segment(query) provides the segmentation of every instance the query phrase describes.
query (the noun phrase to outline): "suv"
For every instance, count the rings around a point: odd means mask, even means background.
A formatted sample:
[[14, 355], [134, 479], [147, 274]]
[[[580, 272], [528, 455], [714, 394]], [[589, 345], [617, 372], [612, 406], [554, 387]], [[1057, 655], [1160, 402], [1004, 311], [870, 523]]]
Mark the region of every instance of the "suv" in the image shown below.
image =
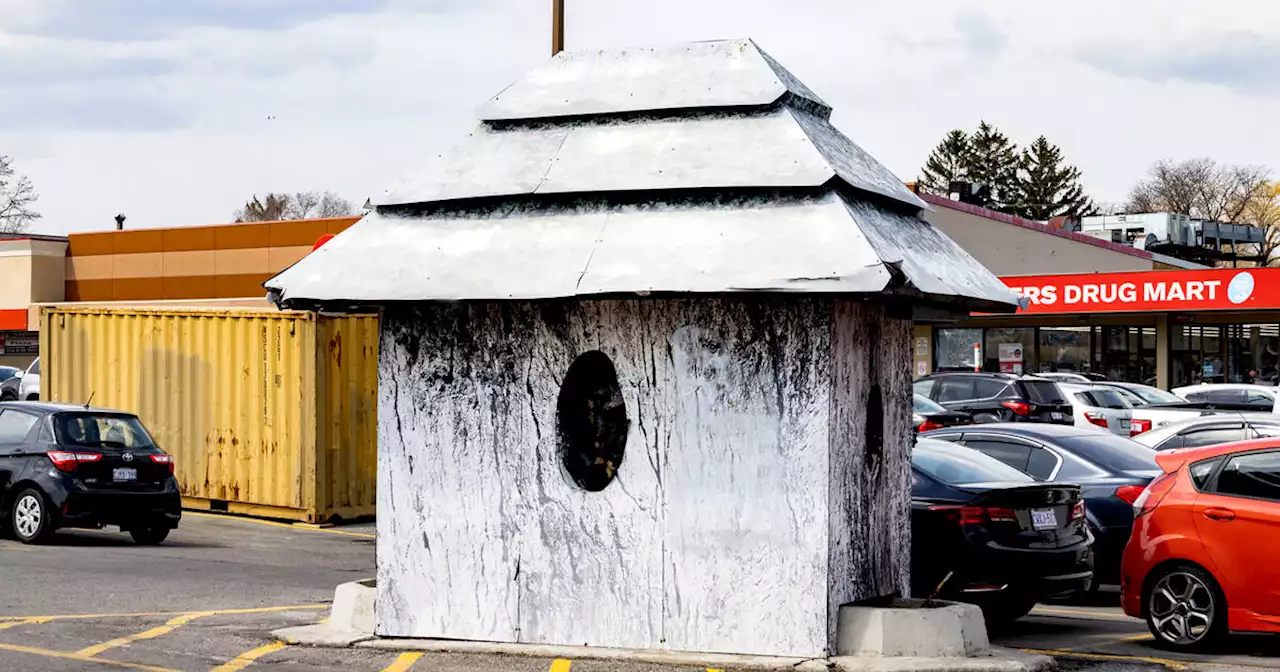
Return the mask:
[[1070, 425], [1074, 424], [1073, 409], [1066, 396], [1053, 381], [1037, 377], [998, 373], [943, 372], [924, 377], [914, 383], [914, 393], [927, 397], [950, 410], [971, 413], [974, 423], [1007, 422], [1037, 422]]
[[20, 370], [0, 383], [0, 401], [38, 400], [40, 395], [40, 359], [36, 358], [25, 371]]

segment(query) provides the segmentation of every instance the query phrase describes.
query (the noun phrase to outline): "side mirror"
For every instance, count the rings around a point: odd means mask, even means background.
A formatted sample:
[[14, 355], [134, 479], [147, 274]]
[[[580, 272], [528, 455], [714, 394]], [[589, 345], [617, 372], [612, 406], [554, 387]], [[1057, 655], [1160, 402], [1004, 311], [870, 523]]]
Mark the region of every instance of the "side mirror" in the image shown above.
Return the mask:
[[20, 370], [15, 373], [13, 377], [17, 379], [22, 379], [25, 375], [25, 371]]

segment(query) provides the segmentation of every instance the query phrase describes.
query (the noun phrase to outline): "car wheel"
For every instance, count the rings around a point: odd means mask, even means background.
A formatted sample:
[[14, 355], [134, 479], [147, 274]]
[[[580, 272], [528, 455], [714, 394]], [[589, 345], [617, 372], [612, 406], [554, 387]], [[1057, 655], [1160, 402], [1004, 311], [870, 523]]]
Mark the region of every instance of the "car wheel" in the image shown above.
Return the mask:
[[165, 541], [170, 531], [168, 527], [148, 527], [144, 528], [138, 528], [130, 530], [130, 534], [135, 542], [140, 545], [158, 545]]
[[15, 499], [10, 514], [10, 522], [15, 537], [20, 541], [26, 544], [32, 544], [39, 543], [47, 539], [52, 533], [54, 528], [46, 498], [37, 489], [29, 488], [20, 493]]
[[1208, 572], [1194, 566], [1180, 566], [1167, 570], [1152, 582], [1144, 598], [1146, 619], [1150, 631], [1158, 643], [1173, 649], [1189, 651], [1208, 648], [1225, 637], [1227, 629], [1227, 607], [1225, 599], [1216, 581]]
[[0, 402], [10, 402], [17, 401], [17, 397], [16, 393], [5, 391], [7, 392], [0, 393]]

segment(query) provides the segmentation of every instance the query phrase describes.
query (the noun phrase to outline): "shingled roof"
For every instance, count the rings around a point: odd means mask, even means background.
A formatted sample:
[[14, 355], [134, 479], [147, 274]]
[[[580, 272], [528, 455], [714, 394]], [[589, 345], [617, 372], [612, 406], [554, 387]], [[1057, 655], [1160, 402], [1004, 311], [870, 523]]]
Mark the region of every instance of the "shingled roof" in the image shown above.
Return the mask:
[[829, 123], [831, 107], [748, 39], [663, 47], [561, 53], [483, 105], [478, 127], [458, 145], [374, 200], [374, 212], [265, 285], [274, 299], [285, 307], [329, 308], [406, 301], [523, 300], [611, 295], [758, 293], [794, 292], [897, 295], [959, 311], [1013, 312], [1017, 300], [1002, 282], [919, 215], [928, 206], [888, 170]]

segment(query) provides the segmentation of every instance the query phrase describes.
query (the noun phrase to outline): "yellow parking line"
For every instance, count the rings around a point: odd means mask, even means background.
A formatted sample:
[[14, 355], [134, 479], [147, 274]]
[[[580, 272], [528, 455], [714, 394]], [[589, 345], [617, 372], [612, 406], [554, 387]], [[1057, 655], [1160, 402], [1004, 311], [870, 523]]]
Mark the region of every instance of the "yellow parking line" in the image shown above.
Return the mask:
[[273, 652], [278, 651], [289, 645], [282, 642], [275, 642], [245, 652], [239, 655], [234, 659], [215, 668], [210, 672], [238, 672], [253, 664], [258, 659]]
[[375, 539], [377, 535], [326, 528], [305, 527], [292, 524], [273, 521], [190, 511], [184, 511], [183, 516], [189, 516], [211, 518], [236, 521], [289, 529], [348, 536], [371, 539]]
[[197, 618], [214, 614], [216, 612], [195, 612], [176, 617], [170, 620], [164, 625], [153, 628], [140, 633], [126, 636], [84, 648], [75, 653], [82, 656], [95, 656], [110, 649], [128, 645], [134, 642], [155, 638], [167, 634]]
[[14, 551], [23, 552], [30, 552], [32, 549], [22, 545], [12, 544], [0, 544], [0, 550]]
[[1121, 613], [1091, 611], [1068, 609], [1057, 609], [1051, 608], [1037, 607], [1030, 614], [1035, 615], [1070, 616], [1080, 618], [1086, 618], [1138, 622], [1138, 620]]
[[309, 604], [272, 607], [216, 610], [209, 610], [205, 612], [188, 611], [184, 612], [147, 612], [80, 614], [28, 616], [6, 616], [0, 617], [0, 623], [16, 621], [32, 621], [43, 622], [63, 620], [70, 620], [116, 618], [152, 617], [167, 616], [181, 616], [193, 613], [207, 613], [213, 615], [227, 615], [269, 613], [298, 610], [313, 610], [328, 609], [330, 605], [322, 604]]
[[407, 672], [424, 654], [420, 652], [410, 652], [401, 654], [393, 663], [382, 670], [381, 672]]
[[1083, 653], [1058, 649], [1048, 650], [1022, 649], [1028, 653], [1051, 656], [1058, 656], [1096, 660], [1117, 660], [1139, 662], [1161, 665], [1171, 670], [1178, 671], [1188, 670], [1188, 662], [1162, 658], [1109, 654]]
[[81, 655], [77, 653], [70, 653], [31, 647], [8, 644], [0, 644], [0, 651], [6, 651], [44, 657], [91, 663], [102, 665], [147, 672], [179, 672], [172, 669], [124, 662]]
[[550, 666], [550, 672], [570, 672], [571, 668], [571, 661], [566, 659], [555, 659]]

